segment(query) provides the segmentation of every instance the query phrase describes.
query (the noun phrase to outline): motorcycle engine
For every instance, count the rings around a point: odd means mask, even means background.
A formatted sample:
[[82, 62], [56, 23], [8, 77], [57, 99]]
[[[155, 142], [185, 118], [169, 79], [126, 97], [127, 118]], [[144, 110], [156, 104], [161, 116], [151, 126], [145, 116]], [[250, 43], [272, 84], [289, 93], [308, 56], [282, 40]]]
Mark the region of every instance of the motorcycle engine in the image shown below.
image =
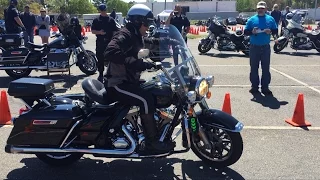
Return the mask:
[[117, 137], [119, 138], [114, 139], [112, 143], [114, 147], [120, 149], [124, 149], [128, 147], [129, 145], [128, 140], [127, 142], [126, 138], [122, 137]]
[[312, 44], [309, 38], [305, 37], [297, 37], [293, 39], [292, 46], [293, 49], [304, 50], [308, 50], [312, 49]]
[[218, 43], [217, 41], [218, 45], [218, 50], [227, 51], [232, 51], [236, 49], [234, 48], [236, 48], [234, 43], [230, 40], [226, 38], [219, 38]]

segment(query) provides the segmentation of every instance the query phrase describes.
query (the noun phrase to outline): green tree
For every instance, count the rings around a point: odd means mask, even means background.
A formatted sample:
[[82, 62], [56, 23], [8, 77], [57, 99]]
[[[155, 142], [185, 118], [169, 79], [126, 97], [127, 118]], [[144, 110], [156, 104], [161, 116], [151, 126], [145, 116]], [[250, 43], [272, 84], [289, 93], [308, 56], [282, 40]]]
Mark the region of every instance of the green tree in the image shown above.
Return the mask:
[[108, 12], [111, 12], [113, 8], [115, 8], [117, 12], [122, 12], [123, 16], [126, 16], [127, 12], [131, 7], [134, 4], [132, 3], [127, 3], [121, 0], [108, 0], [107, 4], [107, 8]]
[[107, 3], [107, 0], [92, 0], [93, 3], [95, 7], [97, 7], [102, 3]]
[[67, 12], [70, 14], [83, 14], [92, 13], [96, 13], [97, 11], [96, 7], [88, 0], [69, 0], [69, 3], [67, 7]]

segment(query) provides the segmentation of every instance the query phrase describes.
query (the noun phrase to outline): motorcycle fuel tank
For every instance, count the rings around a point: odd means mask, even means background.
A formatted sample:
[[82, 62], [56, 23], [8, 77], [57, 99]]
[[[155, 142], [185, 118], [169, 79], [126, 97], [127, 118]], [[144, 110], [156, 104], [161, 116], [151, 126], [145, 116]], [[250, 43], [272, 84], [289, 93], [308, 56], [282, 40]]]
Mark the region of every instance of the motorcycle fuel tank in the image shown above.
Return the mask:
[[63, 36], [61, 36], [55, 39], [51, 42], [48, 44], [49, 49], [50, 48], [54, 48], [61, 49], [68, 48], [68, 44], [66, 40]]
[[173, 96], [173, 92], [171, 88], [170, 84], [162, 83], [160, 82], [151, 81], [144, 83], [142, 86], [142, 88], [151, 92], [155, 99], [157, 108], [165, 108], [169, 107], [172, 103]]

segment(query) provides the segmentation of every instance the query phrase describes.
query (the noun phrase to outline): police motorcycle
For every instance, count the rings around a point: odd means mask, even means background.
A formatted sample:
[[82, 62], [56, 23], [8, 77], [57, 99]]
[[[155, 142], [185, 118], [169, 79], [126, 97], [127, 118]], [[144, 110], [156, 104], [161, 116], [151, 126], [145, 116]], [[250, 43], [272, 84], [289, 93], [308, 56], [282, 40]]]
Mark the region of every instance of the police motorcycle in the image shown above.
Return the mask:
[[48, 44], [37, 45], [29, 42], [24, 44], [23, 33], [17, 34], [4, 34], [0, 35], [0, 47], [2, 51], [2, 56], [0, 56], [0, 70], [4, 70], [11, 78], [20, 78], [28, 76], [32, 70], [41, 71], [52, 71], [66, 69], [74, 65], [77, 65], [81, 71], [87, 75], [93, 75], [97, 69], [97, 61], [95, 53], [89, 50], [86, 50], [83, 45], [88, 38], [82, 36], [80, 39], [75, 33], [72, 26], [70, 26], [70, 30], [68, 34], [64, 35], [59, 32], [50, 38], [56, 38]]
[[[181, 44], [175, 47], [179, 53], [180, 64], [174, 67], [166, 69], [159, 62], [155, 62], [154, 74], [157, 70], [162, 70], [148, 81], [141, 81], [141, 87], [151, 92], [154, 96], [157, 110], [154, 114], [157, 126], [159, 141], [175, 141], [182, 132], [183, 147], [175, 147], [172, 151], [165, 153], [151, 153], [145, 150], [145, 138], [139, 111], [139, 107], [122, 104], [118, 102], [112, 102], [106, 98], [107, 92], [103, 84], [94, 79], [88, 78], [82, 82], [83, 94], [53, 95], [54, 85], [52, 80], [36, 78], [23, 78], [10, 82], [8, 90], [8, 94], [25, 102], [28, 109], [12, 120], [13, 128], [6, 142], [5, 153], [18, 153], [35, 154], [39, 159], [48, 164], [59, 166], [74, 163], [85, 154], [91, 154], [96, 157], [113, 158], [164, 158], [172, 154], [185, 153], [191, 150], [203, 161], [214, 167], [221, 168], [229, 166], [237, 162], [243, 153], [243, 141], [240, 133], [244, 125], [232, 116], [219, 110], [210, 108], [206, 101], [211, 97], [211, 89], [214, 83], [214, 76], [203, 77], [195, 59], [188, 48], [179, 31], [173, 26], [169, 25], [169, 30]], [[142, 49], [138, 54], [139, 58], [147, 60], [149, 49]], [[199, 111], [194, 110], [196, 105], [200, 107]]]
[[[218, 49], [216, 50], [223, 51], [237, 51], [237, 52], [241, 51], [247, 56], [249, 55], [250, 37], [251, 36], [246, 36], [242, 30], [238, 29], [234, 32], [222, 22], [215, 18], [213, 18], [208, 28], [208, 36], [200, 40], [198, 46], [198, 51], [201, 53], [206, 53], [212, 49], [210, 48]], [[215, 48], [216, 43], [217, 47]]]
[[282, 36], [278, 38], [275, 42], [273, 49], [277, 53], [281, 52], [284, 48], [288, 46], [288, 45], [290, 41], [290, 47], [295, 50], [309, 50], [316, 49], [319, 53], [320, 51], [320, 33], [319, 31], [307, 30], [303, 27], [301, 22], [302, 18], [300, 14], [298, 13], [291, 13], [287, 14], [286, 19], [288, 23], [282, 30], [283, 31]]
[[[149, 57], [151, 60], [159, 62], [164, 60], [165, 58], [169, 58], [172, 56], [172, 52], [170, 50], [170, 46], [166, 44], [162, 43], [158, 44], [160, 45], [150, 44], [145, 44], [147, 49], [151, 50], [150, 51]], [[154, 25], [150, 25], [150, 26], [147, 32], [147, 37], [152, 38], [163, 38], [170, 37], [169, 31], [167, 27], [166, 26], [162, 26], [158, 28], [157, 29]]]

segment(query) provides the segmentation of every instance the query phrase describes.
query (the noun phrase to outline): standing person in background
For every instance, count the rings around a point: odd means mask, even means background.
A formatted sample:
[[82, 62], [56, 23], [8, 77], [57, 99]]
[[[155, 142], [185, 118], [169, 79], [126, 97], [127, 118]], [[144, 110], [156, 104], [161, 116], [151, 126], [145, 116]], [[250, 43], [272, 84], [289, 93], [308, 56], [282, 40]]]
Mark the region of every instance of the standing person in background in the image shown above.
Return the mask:
[[116, 24], [115, 20], [111, 17], [107, 15], [107, 6], [104, 4], [100, 4], [98, 8], [100, 12], [100, 16], [94, 19], [91, 27], [92, 33], [96, 35], [96, 54], [98, 61], [98, 67], [99, 75], [98, 80], [103, 83], [104, 67], [104, 66], [107, 60], [104, 59], [104, 52], [113, 35], [113, 33], [119, 29]]
[[41, 8], [40, 13], [41, 13], [40, 16], [37, 17], [37, 21], [39, 32], [39, 36], [40, 36], [42, 40], [42, 44], [47, 43], [48, 43], [48, 40], [50, 36], [50, 17], [46, 14], [46, 10], [43, 8]]
[[113, 10], [110, 14], [110, 18], [111, 16], [115, 21], [116, 19], [116, 15], [117, 17], [116, 13], [116, 9], [114, 7]]
[[[190, 22], [186, 16], [182, 14], [182, 10], [180, 5], [177, 4], [175, 7], [174, 11], [171, 12], [169, 17], [168, 18], [165, 24], [167, 25], [171, 24], [177, 28], [180, 33], [181, 33], [184, 38], [186, 43], [187, 43], [187, 33], [189, 32], [190, 26]], [[173, 49], [173, 54], [174, 64], [177, 65], [178, 65], [178, 54], [175, 49], [174, 51]]]
[[31, 13], [28, 5], [26, 5], [24, 9], [24, 14], [23, 12], [20, 16], [20, 18], [25, 26], [26, 30], [26, 32], [24, 34], [24, 38], [25, 42], [29, 42], [34, 43], [34, 28], [36, 25], [36, 19], [33, 13]]
[[253, 94], [258, 93], [260, 81], [259, 78], [259, 73], [258, 73], [260, 61], [261, 61], [262, 72], [261, 85], [261, 90], [264, 95], [272, 95], [272, 91], [269, 90], [269, 85], [271, 80], [270, 67], [270, 55], [271, 57], [270, 40], [271, 34], [275, 34], [278, 33], [278, 28], [276, 23], [273, 17], [265, 14], [266, 10], [266, 4], [263, 0], [257, 3], [257, 15], [252, 16], [248, 21], [245, 27], [245, 34], [250, 36], [250, 65], [251, 69], [250, 74], [250, 79], [252, 86], [251, 90], [249, 92]]
[[17, 9], [18, 1], [16, 0], [12, 0], [10, 1], [10, 5], [5, 11], [5, 23], [6, 33], [11, 34], [20, 33], [26, 30], [24, 25], [21, 20], [19, 16], [19, 13]]
[[286, 27], [288, 22], [287, 23], [286, 16], [288, 13], [291, 13], [290, 8], [289, 6], [286, 6], [285, 12], [282, 17], [282, 27]]
[[[279, 6], [276, 4], [274, 4], [273, 8], [273, 12], [272, 10], [271, 15], [274, 19], [278, 26], [279, 25], [280, 25], [282, 17], [281, 19], [281, 15], [282, 16], [280, 9], [279, 11]], [[274, 39], [277, 39], [279, 36], [278, 32], [276, 35], [275, 33]]]

